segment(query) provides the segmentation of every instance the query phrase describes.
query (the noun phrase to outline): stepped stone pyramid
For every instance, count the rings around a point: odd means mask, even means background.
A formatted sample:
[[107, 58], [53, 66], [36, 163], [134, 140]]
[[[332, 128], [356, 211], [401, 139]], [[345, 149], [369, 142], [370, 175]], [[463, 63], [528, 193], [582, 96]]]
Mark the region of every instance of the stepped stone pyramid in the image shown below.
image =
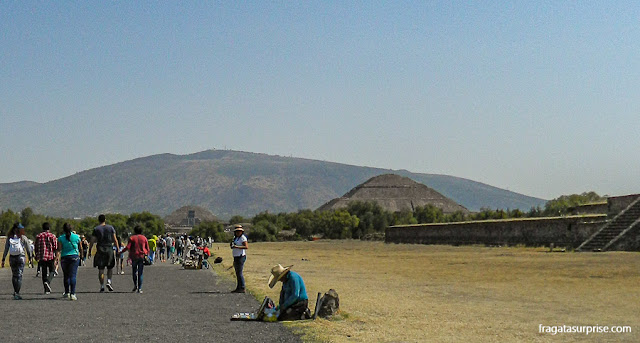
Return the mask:
[[[183, 206], [164, 218], [165, 223], [172, 226], [194, 226], [199, 224], [204, 221], [218, 221], [218, 218], [210, 212], [210, 211], [199, 206]], [[189, 216], [189, 211], [195, 216], [190, 220]]]
[[341, 197], [332, 200], [319, 207], [318, 210], [332, 210], [347, 207], [348, 203], [354, 201], [374, 201], [386, 210], [393, 212], [405, 210], [411, 211], [418, 206], [424, 206], [429, 204], [442, 209], [445, 214], [452, 213], [458, 211], [465, 213], [470, 213], [467, 209], [457, 203], [425, 185], [412, 180], [412, 179], [394, 174], [384, 174], [372, 178], [365, 182], [357, 186]]
[[621, 250], [640, 251], [640, 194], [634, 201], [619, 213], [611, 220], [579, 246], [577, 250], [582, 251], [606, 251]]

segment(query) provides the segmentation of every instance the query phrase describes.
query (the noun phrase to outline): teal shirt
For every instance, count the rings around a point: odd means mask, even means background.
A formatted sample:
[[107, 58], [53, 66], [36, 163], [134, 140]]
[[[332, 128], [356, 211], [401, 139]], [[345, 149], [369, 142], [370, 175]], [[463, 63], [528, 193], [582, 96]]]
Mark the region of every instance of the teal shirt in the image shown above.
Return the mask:
[[300, 275], [292, 271], [289, 271], [287, 276], [285, 276], [286, 279], [283, 283], [282, 289], [280, 295], [280, 299], [279, 304], [281, 312], [296, 303], [303, 300], [308, 300], [308, 298], [305, 285]]
[[58, 237], [58, 242], [61, 247], [61, 257], [69, 256], [74, 255], [79, 255], [79, 245], [81, 241], [80, 237], [77, 234], [71, 233], [70, 240], [68, 240], [64, 234]]

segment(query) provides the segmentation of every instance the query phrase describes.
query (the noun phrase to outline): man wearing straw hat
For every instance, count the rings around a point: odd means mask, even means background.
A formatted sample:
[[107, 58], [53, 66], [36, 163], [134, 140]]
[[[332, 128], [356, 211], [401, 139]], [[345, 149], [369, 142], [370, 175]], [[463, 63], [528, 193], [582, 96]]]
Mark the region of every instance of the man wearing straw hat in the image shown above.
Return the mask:
[[308, 319], [311, 317], [308, 307], [308, 298], [303, 280], [298, 273], [291, 271], [292, 266], [284, 267], [279, 264], [271, 268], [271, 274], [269, 278], [269, 287], [273, 288], [278, 281], [282, 282], [282, 287], [279, 300], [279, 309], [280, 313], [277, 320], [295, 320]]

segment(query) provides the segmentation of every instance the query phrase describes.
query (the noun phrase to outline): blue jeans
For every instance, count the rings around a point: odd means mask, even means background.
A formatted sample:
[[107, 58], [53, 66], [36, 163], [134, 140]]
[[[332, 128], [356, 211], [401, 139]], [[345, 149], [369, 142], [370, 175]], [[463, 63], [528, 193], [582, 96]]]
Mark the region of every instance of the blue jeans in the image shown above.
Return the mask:
[[76, 286], [76, 280], [77, 272], [80, 260], [79, 255], [69, 255], [61, 258], [61, 265], [63, 273], [63, 281], [66, 294], [75, 294]]
[[246, 255], [244, 256], [238, 257], [234, 257], [234, 260], [233, 265], [235, 270], [237, 281], [237, 285], [236, 289], [238, 290], [242, 289], [243, 291], [245, 288], [245, 280], [243, 274], [243, 270], [244, 264], [246, 260]]
[[155, 256], [155, 251], [151, 251], [149, 255], [148, 255], [151, 262], [152, 263], [154, 262]]
[[22, 280], [23, 272], [25, 264], [25, 255], [20, 255], [18, 256], [10, 256], [9, 261], [10, 266], [12, 271], [12, 283], [14, 290], [15, 295], [20, 293]]
[[134, 285], [138, 290], [142, 290], [143, 278], [144, 260], [145, 259], [142, 258], [138, 259], [132, 259], [132, 274]]

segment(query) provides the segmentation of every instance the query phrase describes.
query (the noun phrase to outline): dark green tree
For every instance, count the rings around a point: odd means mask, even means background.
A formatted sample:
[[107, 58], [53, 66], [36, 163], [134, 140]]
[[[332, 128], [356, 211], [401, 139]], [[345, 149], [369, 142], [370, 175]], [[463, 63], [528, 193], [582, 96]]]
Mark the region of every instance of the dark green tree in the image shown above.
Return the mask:
[[259, 241], [276, 241], [279, 230], [278, 226], [272, 222], [266, 219], [262, 219], [254, 224], [251, 230], [248, 235], [248, 239], [254, 242]]
[[414, 210], [414, 216], [418, 223], [439, 223], [444, 221], [444, 215], [442, 209], [441, 209], [430, 204], [423, 206], [417, 206]]
[[303, 239], [309, 239], [313, 234], [313, 227], [314, 213], [309, 210], [302, 210], [297, 213], [292, 214], [288, 216], [287, 221], [287, 226], [291, 229], [295, 229], [298, 236]]
[[[128, 216], [125, 220], [124, 227], [127, 227], [126, 231], [121, 230], [122, 234], [126, 234], [130, 235], [133, 231], [133, 229], [137, 224], [142, 226], [143, 230], [143, 234], [146, 236], [159, 235], [157, 236], [164, 234], [165, 232], [164, 222], [162, 218], [158, 216], [145, 211], [140, 213], [133, 213]], [[109, 217], [106, 218], [109, 220]]]
[[248, 221], [242, 216], [238, 215], [234, 215], [229, 221], [229, 222], [231, 225], [240, 223], [244, 223]]
[[545, 205], [543, 213], [546, 216], [557, 216], [566, 215], [571, 207], [573, 207], [585, 204], [603, 201], [607, 199], [592, 191], [579, 194], [563, 195], [555, 199], [548, 201]]
[[444, 217], [444, 222], [462, 222], [467, 220], [467, 218], [463, 212], [461, 211], [455, 211], [455, 212], [448, 214]]
[[19, 221], [20, 220], [20, 216], [16, 213], [9, 209], [5, 210], [7, 211], [2, 211], [0, 214], [0, 234], [5, 235], [6, 235], [13, 225], [14, 223]]
[[25, 228], [31, 224], [31, 217], [32, 217], [34, 213], [32, 209], [29, 207], [25, 207], [20, 213], [20, 221]]

